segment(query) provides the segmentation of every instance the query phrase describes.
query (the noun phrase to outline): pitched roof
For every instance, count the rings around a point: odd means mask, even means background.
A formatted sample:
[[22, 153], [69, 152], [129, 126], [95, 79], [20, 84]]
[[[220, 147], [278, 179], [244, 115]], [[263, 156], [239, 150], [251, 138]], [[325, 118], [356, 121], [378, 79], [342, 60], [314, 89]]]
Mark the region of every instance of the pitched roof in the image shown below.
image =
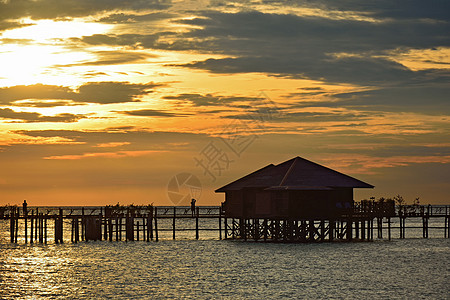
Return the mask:
[[264, 188], [272, 190], [326, 190], [332, 188], [342, 187], [355, 188], [373, 188], [374, 186], [326, 167], [300, 157], [296, 157], [277, 165], [271, 164], [239, 179], [216, 190], [216, 192], [222, 192], [234, 190], [239, 190], [245, 188]]

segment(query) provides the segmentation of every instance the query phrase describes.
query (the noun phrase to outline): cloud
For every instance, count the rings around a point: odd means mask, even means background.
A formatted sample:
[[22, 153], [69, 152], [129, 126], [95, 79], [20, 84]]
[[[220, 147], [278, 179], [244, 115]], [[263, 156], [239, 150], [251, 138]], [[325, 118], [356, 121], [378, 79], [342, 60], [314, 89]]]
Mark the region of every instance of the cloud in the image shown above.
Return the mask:
[[[0, 32], [2, 31], [20, 28], [32, 25], [32, 24], [23, 23], [23, 22], [10, 21], [0, 20]], [[5, 43], [12, 42], [11, 40], [7, 39], [2, 39], [2, 43]], [[0, 6], [1, 8], [1, 4], [0, 2]]]
[[178, 117], [189, 116], [189, 114], [185, 114], [175, 113], [165, 111], [150, 109], [142, 109], [144, 110], [125, 111], [117, 112], [127, 115], [131, 116], [148, 117]]
[[44, 157], [44, 159], [51, 160], [76, 160], [90, 158], [114, 158], [135, 157], [151, 155], [157, 153], [164, 153], [169, 151], [157, 150], [142, 150], [140, 151], [128, 151], [106, 152], [96, 152], [84, 153], [80, 155], [66, 155], [52, 156]]
[[95, 146], [95, 147], [104, 148], [111, 148], [118, 147], [131, 144], [128, 142], [110, 142], [108, 143], [101, 143]]
[[171, 6], [171, 0], [141, 0], [133, 1], [111, 0], [67, 0], [58, 2], [56, 6], [54, 0], [15, 0], [13, 1], [4, 1], [0, 2], [0, 20], [9, 19], [16, 19], [28, 17], [34, 19], [43, 19], [83, 17], [103, 13], [109, 11], [128, 10], [166, 9]]
[[204, 95], [196, 93], [185, 93], [174, 96], [170, 95], [168, 96], [164, 96], [163, 99], [170, 100], [174, 100], [180, 103], [188, 102], [194, 106], [217, 106], [234, 105], [234, 103], [243, 102], [254, 102], [263, 100], [265, 98], [257, 97], [250, 97], [228, 96], [216, 96], [209, 94]]
[[85, 103], [107, 104], [114, 103], [139, 102], [140, 97], [152, 92], [154, 88], [162, 85], [160, 84], [151, 82], [146, 84], [135, 84], [127, 82], [91, 82], [81, 85], [76, 91], [68, 87], [38, 84], [25, 86], [25, 85], [0, 88], [0, 105], [8, 105], [18, 100], [38, 99], [61, 100], [70, 100], [74, 102]]
[[374, 17], [383, 19], [387, 18], [417, 20], [432, 20], [449, 21], [450, 19], [448, 12], [450, 9], [450, 5], [448, 1], [440, 0], [430, 2], [426, 2], [419, 0], [402, 0], [396, 1], [382, 0], [375, 3], [368, 3], [364, 1], [354, 0], [337, 1], [327, 0], [314, 1], [316, 5], [329, 9], [349, 11], [357, 11], [363, 13], [369, 14]]
[[96, 146], [99, 144], [123, 142], [126, 142], [129, 147], [139, 145], [144, 146], [148, 148], [148, 145], [162, 145], [189, 142], [194, 146], [200, 141], [204, 141], [207, 135], [200, 133], [192, 133], [155, 131], [125, 126], [126, 127], [108, 128], [104, 130], [81, 131], [79, 130], [20, 130], [13, 132], [24, 136], [46, 138], [51, 140], [55, 138], [65, 139], [63, 140], [86, 144], [88, 146]]
[[[416, 85], [393, 87], [388, 87], [381, 89], [357, 92], [343, 93], [335, 94], [334, 97], [338, 99], [338, 102], [330, 103], [332, 105], [338, 105], [341, 107], [360, 107], [366, 110], [389, 111], [401, 111], [405, 112], [412, 111], [419, 111], [426, 114], [436, 114], [440, 115], [450, 113], [450, 102], [447, 100], [450, 93], [450, 87], [446, 84], [430, 84], [424, 86]], [[324, 103], [324, 106], [328, 105]]]
[[69, 100], [62, 100], [58, 101], [52, 100], [23, 100], [21, 101], [17, 101], [9, 103], [8, 105], [12, 106], [21, 107], [28, 107], [45, 108], [54, 107], [67, 106], [82, 105], [85, 103], [75, 103]]
[[0, 118], [7, 119], [20, 120], [27, 123], [44, 122], [62, 122], [66, 123], [75, 122], [86, 117], [83, 115], [77, 115], [66, 113], [59, 114], [52, 116], [48, 116], [42, 115], [38, 113], [28, 112], [16, 112], [9, 108], [0, 109]]
[[160, 86], [162, 85], [156, 83], [138, 84], [134, 84], [126, 82], [93, 82], [80, 86], [78, 89], [78, 96], [74, 100], [80, 102], [86, 102], [103, 104], [131, 102], [140, 102], [138, 98], [152, 92], [153, 88]]
[[450, 155], [444, 156], [401, 156], [379, 157], [374, 157], [361, 154], [359, 155], [347, 155], [343, 154], [341, 155], [333, 155], [333, 158], [323, 158], [323, 161], [327, 162], [329, 166], [344, 171], [349, 170], [356, 174], [376, 174], [376, 169], [385, 168], [391, 168], [408, 166], [414, 164], [436, 163], [441, 164], [450, 164]]
[[[353, 20], [334, 20], [316, 17], [304, 17], [286, 14], [273, 14], [252, 11], [235, 13], [205, 12], [203, 17], [179, 21], [189, 25], [202, 26], [177, 37], [178, 43], [182, 43], [184, 39], [191, 44], [191, 49], [227, 54], [234, 57], [218, 59], [210, 59], [183, 64], [184, 67], [208, 70], [215, 73], [235, 73], [260, 72], [294, 78], [307, 78], [332, 82], [344, 82], [362, 84], [384, 84], [401, 83], [405, 81], [430, 78], [429, 72], [415, 72], [388, 58], [388, 52], [395, 49], [446, 47], [450, 45], [450, 41], [445, 37], [450, 29], [448, 23], [411, 20], [384, 20], [380, 22], [368, 22]], [[192, 45], [192, 40], [197, 42]]]
[[160, 20], [168, 19], [176, 15], [166, 12], [156, 12], [154, 13], [143, 14], [123, 13], [114, 13], [107, 16], [99, 19], [98, 22], [106, 23], [119, 24], [127, 24], [147, 22], [162, 21]]

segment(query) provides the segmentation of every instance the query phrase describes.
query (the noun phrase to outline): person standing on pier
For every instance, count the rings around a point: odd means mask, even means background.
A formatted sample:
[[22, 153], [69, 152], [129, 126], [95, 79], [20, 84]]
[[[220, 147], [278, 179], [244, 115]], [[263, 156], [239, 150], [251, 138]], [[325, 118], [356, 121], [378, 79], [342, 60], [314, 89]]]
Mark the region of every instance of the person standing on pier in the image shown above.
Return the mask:
[[191, 201], [191, 206], [192, 216], [194, 216], [195, 212], [195, 207], [196, 199], [192, 198]]
[[23, 205], [23, 215], [26, 216], [27, 214], [27, 202], [28, 201], [24, 200]]

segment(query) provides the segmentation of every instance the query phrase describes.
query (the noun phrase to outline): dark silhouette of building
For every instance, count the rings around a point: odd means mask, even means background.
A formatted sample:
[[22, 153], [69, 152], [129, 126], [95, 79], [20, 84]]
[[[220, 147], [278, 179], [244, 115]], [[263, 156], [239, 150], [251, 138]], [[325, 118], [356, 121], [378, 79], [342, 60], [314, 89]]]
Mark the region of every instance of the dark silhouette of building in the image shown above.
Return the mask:
[[253, 218], [286, 219], [332, 219], [344, 215], [353, 208], [353, 188], [373, 188], [374, 186], [349, 176], [300, 157], [296, 157], [285, 162], [275, 165], [271, 164], [222, 187], [215, 191], [225, 193], [224, 211], [226, 217], [249, 219]]

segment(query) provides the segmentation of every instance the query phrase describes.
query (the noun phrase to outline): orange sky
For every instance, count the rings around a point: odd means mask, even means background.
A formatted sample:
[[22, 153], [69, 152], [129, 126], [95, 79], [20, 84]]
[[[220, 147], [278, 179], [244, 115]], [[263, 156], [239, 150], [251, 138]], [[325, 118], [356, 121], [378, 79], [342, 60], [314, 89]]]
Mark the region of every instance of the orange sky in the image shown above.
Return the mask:
[[383, 2], [367, 5], [365, 1], [344, 2], [322, 0], [315, 2], [251, 1], [132, 1], [124, 5], [123, 1], [65, 0], [56, 6], [49, 0], [0, 1], [0, 174], [0, 205], [22, 203], [25, 198], [30, 205], [101, 205], [121, 203], [168, 205], [181, 204], [181, 196], [197, 196], [199, 205], [218, 205], [224, 198], [214, 190], [265, 165], [300, 156], [332, 168], [374, 185], [376, 189], [355, 191], [355, 200], [371, 197], [392, 197], [400, 193], [410, 204], [418, 196], [424, 204], [450, 204], [449, 67], [450, 62], [448, 4], [430, 5], [422, 1], [404, 7], [399, 3]]

